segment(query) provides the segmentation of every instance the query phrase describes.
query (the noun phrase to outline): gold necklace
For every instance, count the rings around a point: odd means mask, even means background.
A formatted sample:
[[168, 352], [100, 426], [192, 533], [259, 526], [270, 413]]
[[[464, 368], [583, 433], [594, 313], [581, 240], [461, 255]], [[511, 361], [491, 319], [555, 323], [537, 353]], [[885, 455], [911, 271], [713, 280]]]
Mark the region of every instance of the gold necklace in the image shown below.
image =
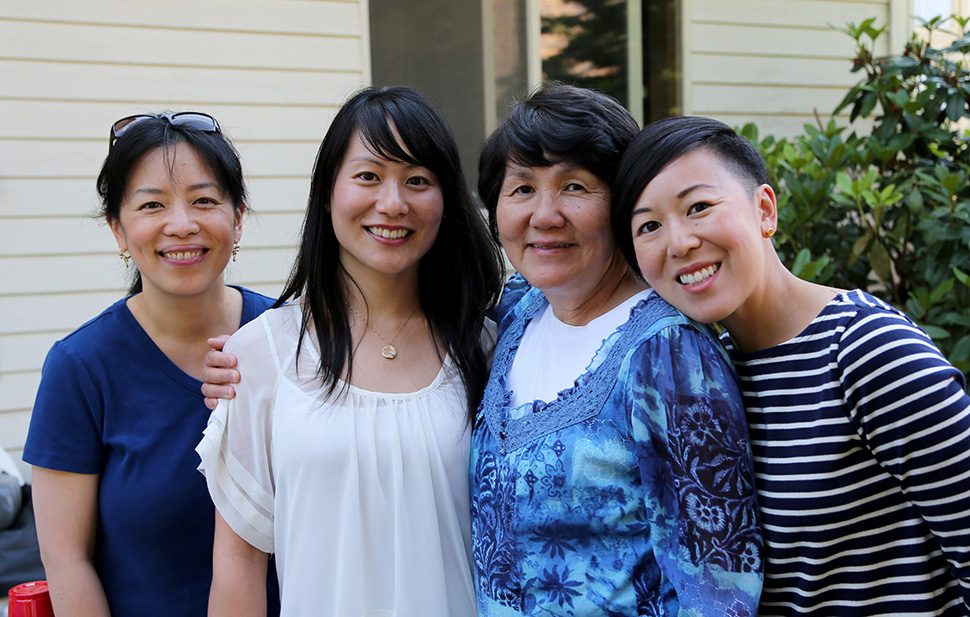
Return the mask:
[[417, 304], [402, 325], [390, 340], [386, 338], [373, 326], [369, 322], [369, 320], [365, 320], [361, 314], [349, 304], [346, 304], [348, 308], [360, 322], [364, 324], [366, 329], [372, 330], [375, 334], [384, 344], [381, 350], [382, 357], [388, 360], [392, 360], [396, 358], [398, 354], [397, 348], [393, 345], [393, 341], [397, 338], [408, 324], [417, 310], [418, 306]]

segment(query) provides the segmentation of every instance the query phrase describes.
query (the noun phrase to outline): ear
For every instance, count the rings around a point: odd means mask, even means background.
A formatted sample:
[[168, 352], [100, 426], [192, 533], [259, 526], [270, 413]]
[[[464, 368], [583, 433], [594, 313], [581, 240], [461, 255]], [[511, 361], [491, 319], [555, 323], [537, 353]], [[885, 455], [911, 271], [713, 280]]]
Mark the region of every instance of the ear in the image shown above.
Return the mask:
[[243, 219], [248, 205], [245, 202], [241, 202], [235, 211], [234, 232], [234, 242], [238, 243], [241, 239], [243, 226]]
[[777, 200], [773, 188], [767, 184], [762, 184], [755, 189], [755, 201], [757, 206], [762, 233], [766, 233], [770, 229], [773, 233], [777, 228], [778, 219], [777, 212]]
[[118, 219], [113, 217], [108, 217], [107, 222], [114, 236], [120, 251], [127, 251], [127, 243], [124, 235], [124, 231]]

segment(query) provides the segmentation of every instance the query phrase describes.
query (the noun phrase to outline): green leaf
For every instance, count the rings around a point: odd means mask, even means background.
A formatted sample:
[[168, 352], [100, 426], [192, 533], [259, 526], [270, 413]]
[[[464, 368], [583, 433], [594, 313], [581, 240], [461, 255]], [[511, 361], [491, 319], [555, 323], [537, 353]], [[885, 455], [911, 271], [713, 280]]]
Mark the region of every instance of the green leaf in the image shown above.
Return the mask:
[[970, 276], [965, 273], [959, 268], [955, 266], [951, 266], [951, 270], [958, 281], [966, 287], [970, 287]]
[[871, 246], [867, 256], [873, 271], [880, 281], [884, 283], [890, 283], [892, 280], [892, 274], [891, 259], [889, 254], [885, 247], [879, 242], [874, 242]]
[[920, 324], [921, 328], [935, 341], [947, 339], [950, 337], [950, 333], [946, 329], [936, 326], [928, 324]]
[[953, 362], [965, 362], [970, 360], [970, 335], [962, 337], [953, 348], [948, 357]]
[[912, 213], [917, 214], [921, 212], [924, 206], [924, 201], [923, 196], [920, 190], [916, 189], [910, 191], [906, 197], [905, 204]]
[[955, 283], [955, 279], [946, 279], [934, 288], [930, 295], [930, 300], [931, 304], [935, 305], [939, 303], [941, 299], [953, 289]]

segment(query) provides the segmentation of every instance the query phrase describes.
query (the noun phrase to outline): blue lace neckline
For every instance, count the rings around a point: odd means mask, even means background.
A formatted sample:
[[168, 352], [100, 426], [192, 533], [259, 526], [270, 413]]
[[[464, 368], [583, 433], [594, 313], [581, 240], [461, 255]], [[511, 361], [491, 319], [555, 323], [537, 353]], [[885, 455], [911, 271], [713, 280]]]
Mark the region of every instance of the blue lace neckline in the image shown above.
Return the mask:
[[[629, 319], [607, 338], [605, 345], [610, 345], [602, 362], [579, 376], [572, 387], [561, 392], [555, 400], [545, 403], [537, 401], [531, 412], [514, 419], [510, 417], [511, 393], [508, 387], [508, 374], [527, 325], [549, 303], [540, 290], [533, 288], [526, 293], [513, 310], [515, 314], [505, 331], [501, 335], [494, 353], [492, 375], [486, 387], [480, 411], [492, 434], [498, 439], [500, 451], [504, 454], [521, 447], [545, 435], [594, 416], [600, 412], [615, 383], [623, 360], [635, 341], [656, 328], [665, 316], [686, 321], [676, 310], [653, 294], [641, 300], [631, 309]], [[602, 347], [595, 356], [600, 356], [604, 351]]]

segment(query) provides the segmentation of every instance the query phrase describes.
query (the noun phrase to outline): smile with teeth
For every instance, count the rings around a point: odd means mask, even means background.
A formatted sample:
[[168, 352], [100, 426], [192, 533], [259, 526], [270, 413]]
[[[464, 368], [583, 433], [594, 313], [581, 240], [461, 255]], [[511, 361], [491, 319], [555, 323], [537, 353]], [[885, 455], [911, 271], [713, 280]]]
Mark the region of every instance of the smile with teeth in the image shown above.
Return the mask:
[[163, 252], [161, 253], [163, 257], [176, 261], [190, 260], [198, 257], [202, 255], [204, 251], [203, 249], [196, 249], [198, 250]]
[[683, 285], [689, 285], [699, 283], [714, 275], [720, 269], [720, 264], [712, 264], [693, 273], [682, 274], [678, 276], [678, 281]]
[[411, 233], [409, 229], [390, 229], [382, 227], [372, 226], [366, 228], [368, 232], [386, 239], [394, 240], [402, 238]]

